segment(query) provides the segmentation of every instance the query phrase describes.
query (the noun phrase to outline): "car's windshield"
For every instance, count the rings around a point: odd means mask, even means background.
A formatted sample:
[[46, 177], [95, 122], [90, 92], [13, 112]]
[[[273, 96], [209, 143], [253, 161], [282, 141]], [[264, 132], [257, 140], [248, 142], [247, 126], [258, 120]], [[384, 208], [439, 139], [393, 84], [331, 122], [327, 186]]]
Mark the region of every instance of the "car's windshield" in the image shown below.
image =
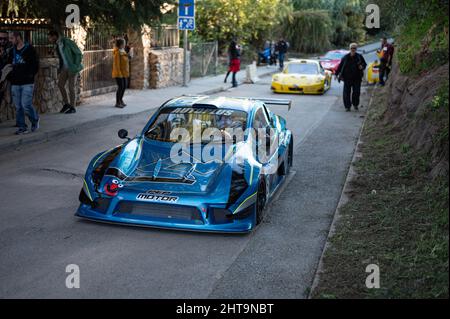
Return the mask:
[[323, 57], [326, 59], [335, 60], [340, 59], [345, 55], [344, 53], [334, 52], [329, 52]]
[[314, 63], [290, 63], [287, 67], [287, 73], [307, 74], [314, 75], [312, 74], [317, 74], [319, 73], [318, 66]]
[[[247, 113], [243, 111], [228, 109], [222, 109], [203, 107], [198, 107], [194, 108], [190, 107], [175, 107], [173, 108], [166, 108], [162, 109], [145, 134], [146, 137], [150, 139], [174, 143], [180, 141], [180, 134], [181, 132], [183, 142], [188, 142], [195, 143], [199, 142], [204, 143], [211, 142], [211, 136], [214, 132], [219, 134], [226, 129], [241, 129], [245, 131], [247, 124]], [[195, 131], [195, 136], [200, 136], [200, 141], [193, 139]], [[222, 142], [222, 137], [215, 140]]]

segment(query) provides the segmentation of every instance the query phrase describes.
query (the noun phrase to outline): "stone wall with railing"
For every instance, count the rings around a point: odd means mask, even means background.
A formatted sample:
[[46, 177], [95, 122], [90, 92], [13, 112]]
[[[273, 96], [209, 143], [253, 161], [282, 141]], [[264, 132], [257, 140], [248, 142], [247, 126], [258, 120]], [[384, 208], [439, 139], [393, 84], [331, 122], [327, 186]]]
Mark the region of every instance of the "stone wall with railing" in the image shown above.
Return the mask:
[[[136, 50], [137, 53], [131, 62], [131, 87], [137, 89], [156, 89], [171, 86], [181, 85], [183, 82], [183, 49], [179, 48], [166, 48], [154, 50], [141, 47]], [[61, 95], [58, 86], [58, 71], [59, 63], [57, 58], [50, 57], [40, 59], [40, 65], [38, 74], [36, 75], [33, 102], [33, 104], [39, 113], [51, 113], [58, 112], [61, 108], [63, 104]], [[15, 108], [12, 101], [8, 103], [3, 100], [0, 105], [0, 122], [13, 119], [15, 118]], [[77, 104], [81, 103], [80, 99], [81, 93], [80, 81], [78, 79], [76, 87], [78, 100]], [[189, 81], [189, 62], [187, 73]], [[147, 53], [146, 58], [144, 58], [144, 53]], [[188, 63], [190, 60], [188, 55]]]
[[143, 28], [142, 32], [134, 30], [128, 30], [128, 45], [132, 48], [133, 56], [130, 62], [130, 88], [135, 89], [146, 89], [149, 87], [148, 80], [148, 74], [149, 70], [148, 61], [147, 57], [151, 46], [150, 39], [150, 29], [146, 28]]
[[[155, 28], [144, 27], [142, 31], [128, 30], [129, 45], [133, 50], [133, 57], [130, 63], [130, 87], [134, 89], [145, 89], [149, 88], [154, 89], [183, 84], [183, 49], [178, 47], [178, 32], [175, 25], [163, 39], [160, 35], [156, 37]], [[190, 60], [188, 56], [188, 66]], [[190, 72], [188, 67], [188, 77]]]
[[47, 113], [58, 112], [62, 108], [63, 102], [58, 86], [58, 74], [59, 62], [57, 58], [40, 59], [40, 69], [36, 77], [34, 92], [33, 103], [39, 113]]
[[[183, 49], [176, 47], [163, 47], [153, 48], [151, 39], [152, 33], [152, 28], [144, 27], [142, 31], [128, 31], [129, 45], [133, 50], [134, 55], [130, 63], [130, 87], [134, 89], [146, 89], [150, 88], [154, 89], [183, 84]], [[49, 113], [58, 112], [62, 106], [62, 98], [58, 86], [58, 71], [59, 63], [55, 53], [45, 46], [41, 48], [46, 52], [45, 57], [41, 56], [39, 72], [36, 76], [33, 102], [35, 107], [39, 113]], [[8, 120], [13, 120], [15, 117], [15, 108], [12, 102], [7, 102], [3, 100], [0, 103], [0, 122]], [[77, 94], [77, 104], [82, 103], [79, 96], [83, 97], [83, 93], [87, 88], [82, 88], [82, 82], [79, 75], [76, 86]], [[176, 35], [173, 31], [170, 39], [176, 39], [171, 42], [166, 42], [172, 44], [178, 44]], [[188, 80], [190, 75], [189, 64], [190, 59], [188, 55], [188, 70], [187, 72]], [[78, 45], [82, 48], [85, 46], [77, 41]], [[86, 36], [83, 33], [81, 37]]]
[[[35, 82], [33, 100], [33, 104], [37, 111], [40, 113], [56, 112], [60, 110], [62, 106], [62, 98], [57, 83], [58, 81], [57, 76], [57, 72], [59, 65], [58, 58], [42, 58], [39, 63], [39, 71], [35, 78]], [[8, 120], [15, 119], [15, 107], [11, 99], [3, 99], [0, 105], [0, 122]]]

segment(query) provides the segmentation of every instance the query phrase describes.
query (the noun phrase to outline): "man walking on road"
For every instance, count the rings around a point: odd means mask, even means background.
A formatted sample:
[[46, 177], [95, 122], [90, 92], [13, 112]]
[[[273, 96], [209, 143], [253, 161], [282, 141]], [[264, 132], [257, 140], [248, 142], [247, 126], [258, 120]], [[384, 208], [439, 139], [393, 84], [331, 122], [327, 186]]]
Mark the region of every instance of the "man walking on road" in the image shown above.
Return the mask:
[[336, 77], [340, 83], [341, 79], [344, 81], [343, 100], [346, 111], [350, 111], [353, 104], [354, 109], [358, 111], [360, 96], [360, 91], [362, 79], [366, 68], [367, 64], [363, 56], [357, 53], [357, 44], [353, 42], [350, 46], [350, 53], [349, 53], [343, 57], [336, 72]]
[[[60, 65], [58, 77], [58, 85], [63, 99], [64, 105], [60, 112], [61, 113], [75, 113], [76, 96], [75, 87], [77, 77], [79, 72], [83, 69], [82, 60], [82, 54], [75, 42], [61, 35], [56, 31], [50, 31], [48, 34], [48, 38], [50, 42], [57, 45], [57, 52], [59, 59]], [[68, 97], [65, 86], [68, 82], [69, 97]]]
[[380, 59], [379, 84], [383, 86], [385, 85], [385, 77], [388, 78], [390, 71], [392, 63], [392, 60], [394, 52], [394, 47], [390, 44], [388, 42], [386, 37], [381, 38], [381, 48], [378, 52]]
[[278, 51], [278, 55], [279, 65], [280, 71], [282, 71], [284, 67], [284, 64], [285, 56], [287, 52], [289, 46], [287, 42], [282, 38], [278, 41], [278, 42], [276, 46], [276, 51]]
[[39, 117], [35, 109], [32, 104], [35, 75], [37, 74], [39, 66], [39, 62], [37, 54], [34, 48], [29, 44], [24, 42], [22, 34], [19, 32], [10, 32], [9, 39], [13, 46], [10, 52], [8, 60], [9, 64], [12, 64], [12, 68], [7, 77], [11, 84], [12, 99], [16, 109], [16, 119], [18, 127], [19, 127], [15, 134], [20, 135], [29, 133], [25, 119], [25, 114], [27, 114], [31, 124], [31, 131], [34, 132], [39, 128]]

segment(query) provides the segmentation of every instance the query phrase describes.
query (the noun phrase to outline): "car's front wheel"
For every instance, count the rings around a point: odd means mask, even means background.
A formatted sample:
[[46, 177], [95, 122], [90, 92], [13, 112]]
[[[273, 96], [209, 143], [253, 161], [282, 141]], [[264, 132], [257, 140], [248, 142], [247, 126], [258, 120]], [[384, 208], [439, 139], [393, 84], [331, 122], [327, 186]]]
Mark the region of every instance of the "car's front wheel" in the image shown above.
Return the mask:
[[266, 203], [266, 190], [265, 185], [263, 181], [260, 181], [258, 188], [256, 206], [256, 224], [258, 225], [263, 221], [264, 217], [264, 211]]

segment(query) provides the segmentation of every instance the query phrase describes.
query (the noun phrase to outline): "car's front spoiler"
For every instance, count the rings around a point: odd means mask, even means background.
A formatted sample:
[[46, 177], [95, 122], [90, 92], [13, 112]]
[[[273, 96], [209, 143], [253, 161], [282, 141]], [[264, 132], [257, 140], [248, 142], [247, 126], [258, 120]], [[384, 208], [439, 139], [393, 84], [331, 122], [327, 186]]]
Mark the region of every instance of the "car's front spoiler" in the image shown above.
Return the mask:
[[276, 83], [272, 83], [271, 88], [271, 90], [277, 93], [301, 94], [323, 94], [326, 89], [324, 85], [324, 84], [299, 85], [285, 84]]
[[136, 216], [135, 218], [131, 217], [118, 216], [114, 215], [109, 215], [97, 212], [89, 207], [88, 205], [81, 204], [75, 215], [75, 216], [94, 221], [108, 223], [157, 228], [183, 230], [187, 231], [210, 232], [233, 233], [247, 233], [251, 231], [254, 226], [254, 215], [251, 215], [245, 219], [239, 220], [235, 220], [231, 223], [217, 224], [199, 224], [178, 222], [169, 220], [156, 219], [149, 217]]

